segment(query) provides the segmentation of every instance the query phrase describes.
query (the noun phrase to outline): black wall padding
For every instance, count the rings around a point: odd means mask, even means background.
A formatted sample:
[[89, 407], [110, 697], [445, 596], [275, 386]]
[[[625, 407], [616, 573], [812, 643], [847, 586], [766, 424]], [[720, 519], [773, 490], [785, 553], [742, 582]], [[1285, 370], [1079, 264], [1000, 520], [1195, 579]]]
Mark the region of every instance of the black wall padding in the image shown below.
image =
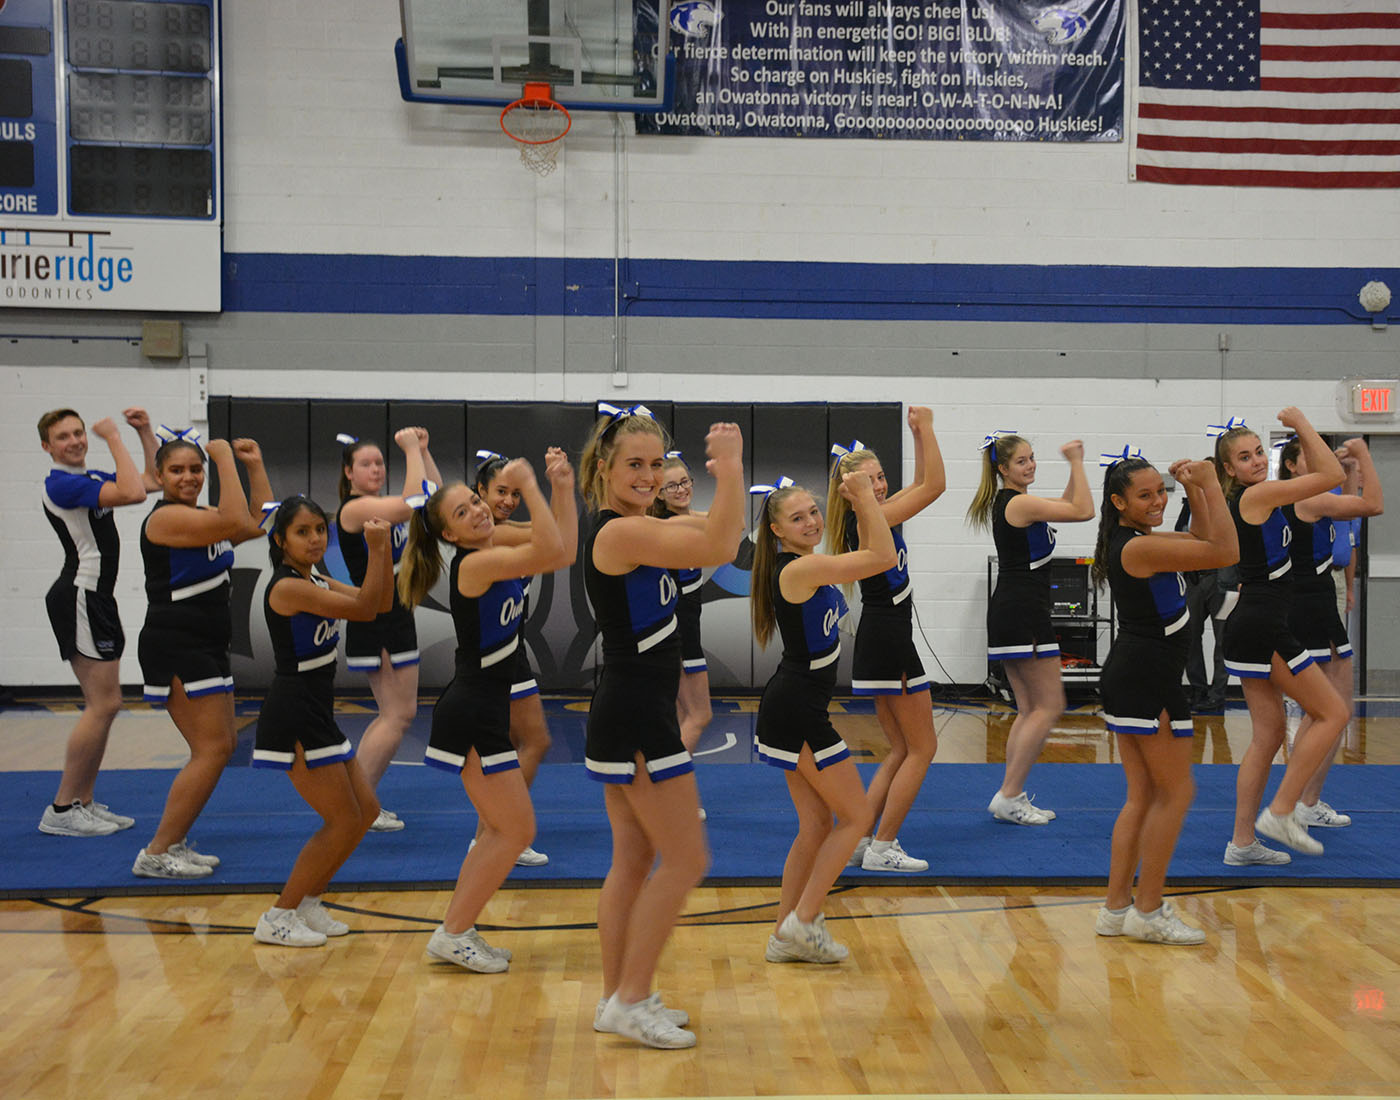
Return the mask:
[[[403, 488], [403, 459], [391, 436], [399, 427], [421, 425], [429, 430], [431, 449], [445, 481], [472, 479], [477, 448], [528, 458], [544, 486], [544, 452], [549, 445], [563, 446], [576, 466], [582, 445], [595, 421], [594, 405], [546, 402], [298, 400], [211, 397], [209, 407], [210, 430], [215, 436], [251, 436], [261, 444], [276, 497], [305, 491], [334, 514], [341, 447], [334, 439], [339, 431], [377, 442], [386, 456], [389, 493]], [[898, 487], [906, 429], [898, 403], [829, 405], [818, 403], [764, 405], [643, 400], [685, 454], [697, 483], [696, 508], [709, 506], [713, 483], [704, 469], [704, 439], [711, 422], [735, 420], [745, 434], [745, 482], [768, 481], [785, 472], [807, 486], [824, 504], [829, 443], [859, 437], [880, 454], [893, 492]], [[578, 566], [535, 581], [525, 640], [542, 689], [568, 691], [591, 690], [596, 674], [595, 628]], [[707, 579], [703, 630], [713, 689], [760, 689], [779, 661], [779, 646], [756, 654], [749, 624], [748, 603]], [[271, 681], [271, 656], [260, 603], [264, 571], [268, 569], [265, 546], [255, 541], [240, 548], [235, 617], [241, 619], [234, 673], [239, 686], [256, 689]], [[431, 693], [452, 678], [454, 639], [442, 583], [416, 615], [422, 659], [420, 684]], [[341, 668], [340, 682], [349, 688], [363, 687], [363, 678]], [[743, 545], [735, 561], [746, 569], [752, 545]], [[848, 680], [850, 644], [845, 645], [841, 676]], [[581, 529], [588, 523], [588, 510], [580, 499]]]

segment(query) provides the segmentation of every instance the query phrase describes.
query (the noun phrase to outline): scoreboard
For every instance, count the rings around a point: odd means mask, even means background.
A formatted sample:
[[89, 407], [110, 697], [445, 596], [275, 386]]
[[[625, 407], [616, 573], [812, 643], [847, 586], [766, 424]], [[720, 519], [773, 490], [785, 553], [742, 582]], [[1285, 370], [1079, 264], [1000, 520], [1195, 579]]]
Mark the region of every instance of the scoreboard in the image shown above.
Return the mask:
[[221, 304], [222, 214], [221, 189], [220, 0], [0, 0], [0, 307], [218, 312]]

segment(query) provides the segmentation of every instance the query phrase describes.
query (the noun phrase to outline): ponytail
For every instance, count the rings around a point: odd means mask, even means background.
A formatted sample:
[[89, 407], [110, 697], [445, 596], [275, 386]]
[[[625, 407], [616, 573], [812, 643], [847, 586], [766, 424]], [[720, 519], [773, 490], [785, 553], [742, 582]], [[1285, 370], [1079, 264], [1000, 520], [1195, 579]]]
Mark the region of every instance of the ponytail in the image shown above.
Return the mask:
[[1123, 496], [1133, 477], [1140, 470], [1153, 468], [1150, 463], [1139, 457], [1134, 457], [1112, 463], [1105, 472], [1097, 538], [1091, 569], [1091, 577], [1095, 587], [1101, 589], [1106, 584], [1108, 576], [1108, 552], [1109, 540], [1114, 529], [1119, 525], [1120, 513], [1112, 501], [1113, 494]]
[[1242, 487], [1239, 481], [1225, 470], [1225, 463], [1228, 457], [1230, 446], [1235, 440], [1244, 436], [1253, 436], [1258, 439], [1257, 433], [1245, 426], [1240, 426], [1225, 431], [1216, 438], [1213, 461], [1222, 490], [1227, 501], [1240, 493]]
[[1026, 439], [1014, 434], [1004, 434], [995, 437], [991, 443], [982, 449], [981, 471], [978, 489], [966, 513], [967, 521], [975, 528], [990, 530], [992, 526], [992, 515], [997, 494], [1003, 481], [999, 465], [1020, 446], [1029, 444]]
[[[839, 492], [844, 476], [866, 461], [879, 461], [875, 452], [867, 448], [858, 448], [839, 455], [832, 464], [825, 508], [826, 524], [826, 553], [831, 554], [845, 553], [847, 549], [847, 527], [855, 521], [850, 502]], [[843, 586], [849, 591], [851, 585]]]
[[775, 632], [776, 616], [774, 595], [776, 557], [779, 551], [779, 540], [770, 527], [774, 517], [780, 514], [783, 502], [794, 494], [808, 491], [798, 486], [792, 485], [777, 489], [765, 498], [754, 537], [754, 553], [751, 565], [750, 601], [753, 632], [761, 648], [765, 648]]
[[619, 438], [632, 434], [652, 434], [660, 440], [664, 451], [669, 445], [669, 438], [665, 430], [651, 415], [625, 412], [618, 416], [600, 415], [591, 431], [580, 456], [578, 479], [581, 495], [593, 511], [600, 511], [607, 506], [607, 490], [605, 474], [610, 467]]
[[443, 565], [439, 543], [443, 527], [440, 512], [445, 493], [463, 483], [454, 482], [438, 489], [431, 494], [421, 508], [416, 508], [408, 523], [408, 535], [400, 560], [396, 584], [401, 603], [411, 611], [421, 603], [442, 575]]

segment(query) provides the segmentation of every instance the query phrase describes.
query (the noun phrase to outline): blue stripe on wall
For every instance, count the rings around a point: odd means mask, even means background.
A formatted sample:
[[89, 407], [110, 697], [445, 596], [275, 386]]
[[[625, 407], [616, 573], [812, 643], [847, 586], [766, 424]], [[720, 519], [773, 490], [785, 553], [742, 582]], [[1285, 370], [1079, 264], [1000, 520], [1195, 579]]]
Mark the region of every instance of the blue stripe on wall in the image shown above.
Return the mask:
[[[863, 320], [943, 320], [1126, 323], [1349, 324], [1371, 320], [1356, 301], [1360, 286], [1374, 278], [1400, 288], [1400, 269], [1304, 268], [1200, 268], [1065, 265], [927, 265], [655, 260], [632, 259], [617, 267], [621, 311], [634, 316]], [[614, 310], [615, 269], [612, 259], [407, 257], [375, 255], [232, 253], [224, 257], [223, 309], [248, 312], [611, 316]]]

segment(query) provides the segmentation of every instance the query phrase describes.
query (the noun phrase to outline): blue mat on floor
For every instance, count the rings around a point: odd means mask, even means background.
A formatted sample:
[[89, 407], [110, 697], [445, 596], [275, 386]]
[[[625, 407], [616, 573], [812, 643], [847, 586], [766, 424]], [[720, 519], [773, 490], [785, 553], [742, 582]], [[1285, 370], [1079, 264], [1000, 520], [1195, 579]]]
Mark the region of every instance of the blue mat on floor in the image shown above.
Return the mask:
[[[219, 854], [224, 864], [209, 878], [188, 883], [134, 878], [129, 870], [136, 852], [152, 833], [173, 771], [104, 771], [100, 795], [115, 808], [138, 818], [137, 827], [108, 837], [81, 839], [47, 836], [36, 831], [38, 813], [58, 782], [55, 772], [0, 773], [0, 845], [0, 897], [89, 896], [153, 893], [276, 892], [302, 843], [319, 821], [280, 773], [230, 766], [193, 833], [200, 849]], [[995, 822], [984, 809], [1002, 774], [1000, 764], [935, 764], [900, 836], [906, 851], [930, 861], [927, 874], [897, 876], [848, 871], [840, 881], [885, 885], [905, 883], [1101, 883], [1106, 877], [1110, 833], [1125, 789], [1122, 770], [1111, 764], [1040, 764], [1033, 773], [1037, 801], [1058, 811], [1058, 819], [1046, 827], [1018, 827]], [[1227, 765], [1196, 765], [1197, 794], [1171, 867], [1173, 885], [1214, 885], [1257, 880], [1277, 884], [1400, 885], [1400, 801], [1400, 766], [1337, 766], [1328, 778], [1328, 799], [1355, 819], [1351, 828], [1313, 831], [1327, 847], [1324, 857], [1297, 856], [1284, 868], [1232, 868], [1221, 861], [1233, 818], [1235, 767]], [[396, 765], [379, 785], [383, 800], [408, 823], [403, 832], [368, 835], [337, 877], [335, 889], [447, 888], [454, 880], [477, 820], [455, 776], [432, 769]], [[696, 771], [707, 811], [713, 882], [777, 882], [796, 824], [781, 774], [764, 764], [701, 764]], [[532, 791], [539, 825], [535, 847], [551, 856], [547, 867], [515, 869], [510, 880], [515, 885], [594, 885], [605, 875], [611, 848], [600, 788], [579, 765], [543, 765]], [[867, 779], [874, 765], [859, 765]]]
[[[100, 838], [51, 837], [36, 830], [36, 811], [56, 787], [56, 773], [0, 774], [1, 897], [79, 897], [150, 893], [247, 893], [278, 890], [299, 849], [318, 821], [282, 774], [231, 766], [195, 828], [198, 847], [224, 858], [212, 877], [188, 883], [135, 878], [129, 870], [138, 847], [151, 836], [172, 771], [109, 771], [102, 776], [102, 799], [138, 820], [133, 829]], [[987, 799], [1001, 781], [1001, 764], [935, 764], [899, 837], [906, 850], [931, 862], [927, 874], [898, 876], [848, 871], [841, 883], [1099, 883], [1105, 880], [1113, 822], [1123, 798], [1123, 772], [1113, 764], [1039, 764], [1035, 772], [1037, 800], [1061, 815], [1045, 827], [1007, 826], [987, 816]], [[1198, 763], [1196, 797], [1172, 863], [1172, 883], [1400, 884], [1400, 811], [1400, 796], [1400, 766], [1334, 767], [1326, 787], [1330, 802], [1354, 816], [1352, 827], [1314, 830], [1328, 848], [1323, 856], [1297, 855], [1283, 868], [1230, 868], [1221, 861], [1234, 817], [1235, 767]], [[401, 833], [370, 833], [336, 878], [335, 889], [430, 889], [451, 886], [477, 822], [453, 775], [421, 767], [394, 767], [380, 784], [381, 796], [408, 824]], [[763, 764], [703, 764], [696, 770], [708, 816], [713, 883], [776, 883], [796, 824], [782, 776]], [[576, 763], [542, 767], [532, 792], [540, 831], [534, 846], [550, 856], [549, 866], [515, 869], [511, 884], [597, 884], [608, 869], [609, 837], [600, 788]]]

